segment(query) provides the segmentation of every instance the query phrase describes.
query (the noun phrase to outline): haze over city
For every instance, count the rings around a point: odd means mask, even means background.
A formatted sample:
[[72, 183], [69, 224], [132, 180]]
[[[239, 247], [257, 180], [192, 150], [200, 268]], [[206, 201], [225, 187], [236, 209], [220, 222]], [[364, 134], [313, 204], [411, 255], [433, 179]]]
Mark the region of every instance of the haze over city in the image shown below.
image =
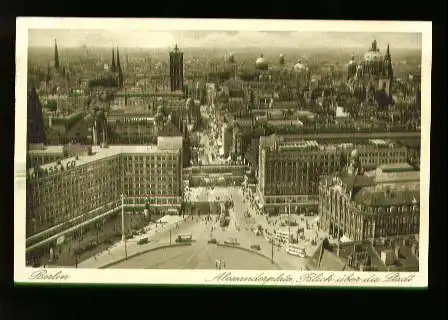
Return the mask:
[[422, 36], [417, 33], [378, 33], [314, 32], [287, 32], [263, 31], [255, 32], [221, 31], [185, 31], [153, 32], [145, 30], [124, 31], [114, 30], [34, 30], [29, 30], [29, 47], [53, 47], [56, 38], [60, 48], [71, 48], [83, 46], [94, 47], [106, 47], [117, 46], [125, 48], [164, 48], [173, 47], [176, 43], [182, 48], [239, 48], [256, 47], [261, 48], [265, 47], [292, 48], [338, 48], [365, 49], [370, 43], [365, 39], [376, 39], [379, 47], [384, 49], [389, 43], [395, 49], [421, 50]]

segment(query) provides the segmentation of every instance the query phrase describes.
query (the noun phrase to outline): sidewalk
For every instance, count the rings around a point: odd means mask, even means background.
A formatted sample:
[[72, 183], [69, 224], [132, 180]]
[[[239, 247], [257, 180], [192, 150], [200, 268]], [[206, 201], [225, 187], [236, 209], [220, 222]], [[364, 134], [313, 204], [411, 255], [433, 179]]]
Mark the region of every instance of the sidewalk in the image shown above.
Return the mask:
[[[169, 236], [167, 232], [174, 227], [177, 223], [181, 223], [187, 220], [188, 216], [182, 217], [174, 216], [178, 219], [170, 219], [171, 221], [165, 224], [161, 224], [156, 229], [153, 224], [149, 226], [150, 228], [146, 233], [126, 241], [126, 251], [125, 249], [125, 243], [121, 241], [115, 244], [107, 250], [100, 253], [100, 254], [78, 263], [78, 268], [97, 268], [117, 260], [124, 258], [127, 250], [127, 256], [140, 252], [165, 244], [169, 244]], [[137, 241], [143, 238], [149, 238], [150, 242], [148, 244], [138, 245]]]

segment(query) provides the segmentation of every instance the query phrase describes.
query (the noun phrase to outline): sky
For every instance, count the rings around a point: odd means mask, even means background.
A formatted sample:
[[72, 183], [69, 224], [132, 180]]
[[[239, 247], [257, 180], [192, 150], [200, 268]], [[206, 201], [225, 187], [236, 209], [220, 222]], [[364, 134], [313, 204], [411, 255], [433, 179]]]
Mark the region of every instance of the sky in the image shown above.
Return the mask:
[[217, 48], [272, 47], [286, 48], [315, 47], [369, 48], [373, 39], [377, 40], [379, 48], [385, 48], [389, 42], [392, 49], [416, 49], [421, 50], [422, 44], [422, 35], [417, 33], [378, 33], [316, 32], [289, 32], [269, 31], [265, 32], [259, 31], [255, 32], [221, 31], [179, 31], [155, 32], [144, 30], [123, 31], [111, 30], [85, 30], [30, 29], [28, 39], [30, 47], [52, 47], [56, 38], [59, 47], [65, 48], [84, 46], [90, 47], [155, 48], [172, 48], [177, 42], [181, 48], [213, 47]]

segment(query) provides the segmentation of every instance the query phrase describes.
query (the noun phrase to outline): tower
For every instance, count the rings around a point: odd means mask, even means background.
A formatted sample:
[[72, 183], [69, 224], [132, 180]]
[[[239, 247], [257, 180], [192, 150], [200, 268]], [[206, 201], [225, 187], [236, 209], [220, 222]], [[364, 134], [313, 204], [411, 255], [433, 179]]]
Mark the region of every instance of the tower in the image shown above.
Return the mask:
[[117, 68], [116, 72], [118, 72], [118, 83], [119, 87], [122, 87], [123, 83], [123, 75], [120, 60], [119, 51], [117, 47], [117, 53], [116, 70]]
[[389, 98], [392, 97], [392, 90], [393, 74], [392, 61], [390, 52], [390, 48], [389, 44], [388, 44], [385, 56], [384, 57], [384, 66], [383, 79], [381, 79], [382, 83], [380, 84], [385, 90]]
[[27, 107], [27, 142], [30, 144], [34, 144], [45, 143], [46, 141], [44, 126], [44, 121], [42, 111], [42, 106], [36, 91], [35, 87], [32, 87], [30, 92], [28, 96]]
[[116, 72], [115, 56], [114, 51], [112, 48], [112, 63], [111, 70], [112, 72]]
[[59, 60], [58, 49], [56, 40], [55, 38], [55, 43], [54, 60], [54, 65], [55, 69], [59, 69]]
[[170, 59], [170, 82], [171, 90], [172, 92], [177, 91], [183, 91], [183, 52], [181, 52], [176, 44], [175, 48], [169, 53]]

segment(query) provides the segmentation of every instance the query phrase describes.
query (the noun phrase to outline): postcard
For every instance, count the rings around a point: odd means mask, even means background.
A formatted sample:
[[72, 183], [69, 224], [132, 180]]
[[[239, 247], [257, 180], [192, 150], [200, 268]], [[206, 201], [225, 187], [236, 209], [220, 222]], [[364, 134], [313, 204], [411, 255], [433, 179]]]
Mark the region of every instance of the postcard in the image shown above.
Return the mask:
[[186, 19], [17, 18], [16, 67], [14, 278], [16, 283], [163, 284], [291, 286], [427, 287], [428, 279], [431, 80], [431, 22]]

